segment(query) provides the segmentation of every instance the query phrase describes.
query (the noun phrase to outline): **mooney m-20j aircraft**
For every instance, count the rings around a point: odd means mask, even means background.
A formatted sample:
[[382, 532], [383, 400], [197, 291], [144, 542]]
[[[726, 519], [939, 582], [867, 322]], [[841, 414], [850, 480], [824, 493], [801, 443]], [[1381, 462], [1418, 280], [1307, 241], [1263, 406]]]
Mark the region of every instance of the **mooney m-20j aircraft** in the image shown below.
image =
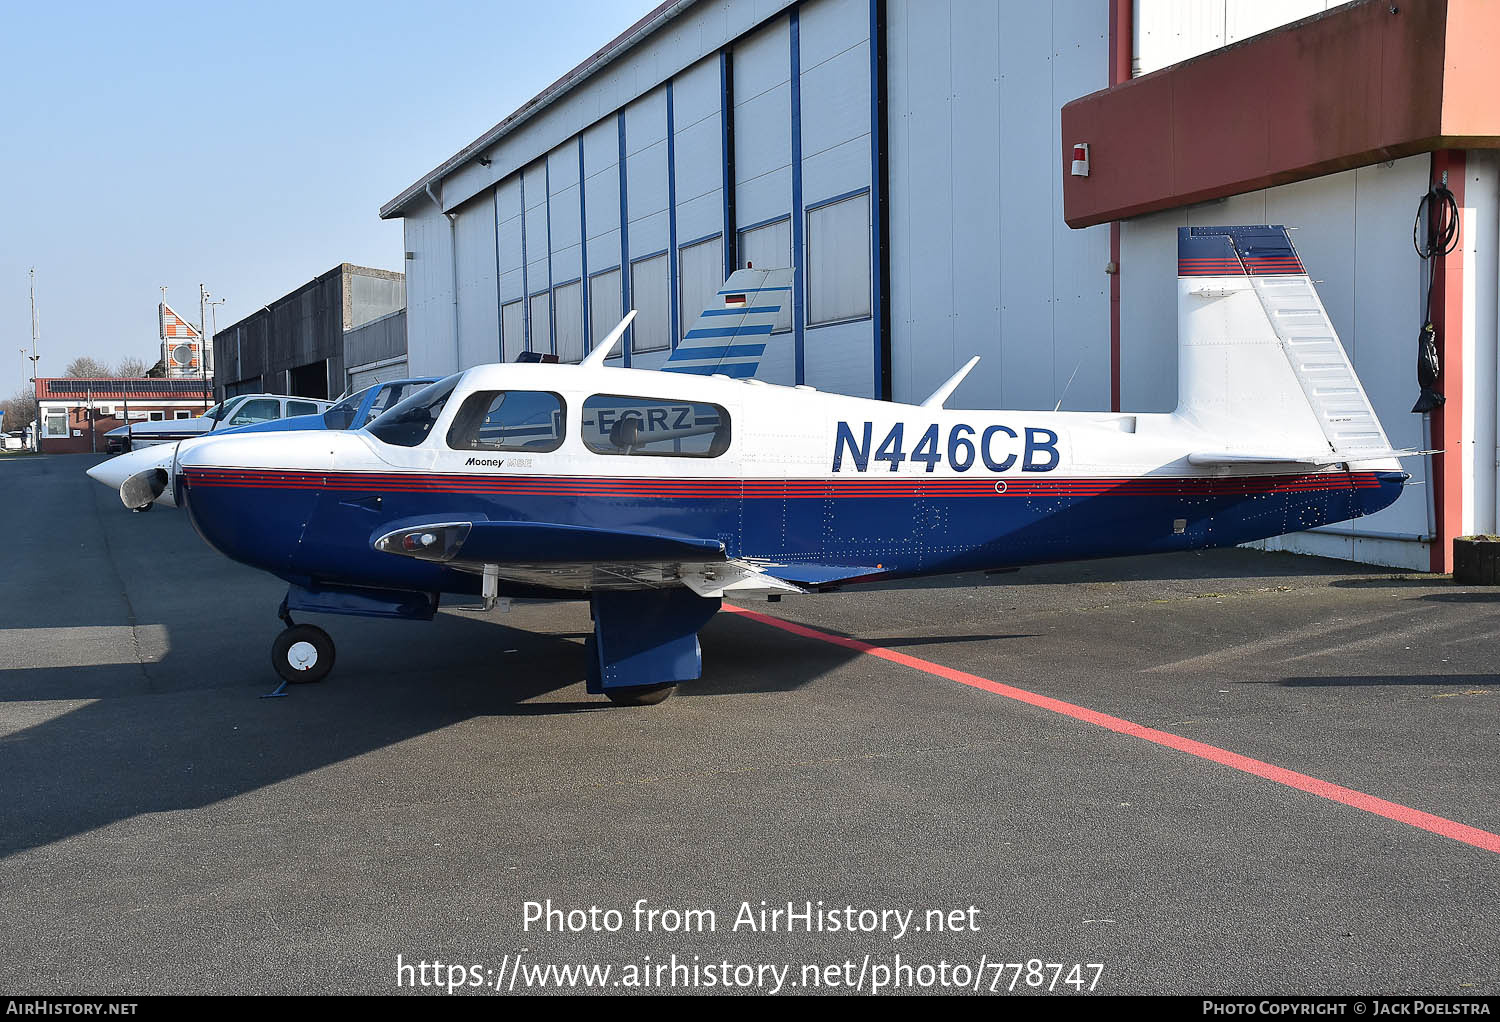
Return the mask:
[[357, 431], [211, 436], [102, 463], [89, 473], [119, 490], [128, 508], [156, 498], [185, 507], [200, 536], [224, 554], [289, 582], [272, 661], [286, 680], [319, 681], [332, 666], [335, 647], [325, 631], [290, 619], [298, 610], [430, 620], [443, 594], [571, 598], [591, 601], [588, 689], [624, 703], [655, 703], [701, 671], [697, 634], [727, 595], [805, 593], [845, 584], [1079, 559], [1225, 546], [1368, 515], [1394, 502], [1407, 478], [1388, 442], [1284, 227], [1183, 228], [1179, 235], [1179, 407], [1171, 414], [950, 410], [943, 406], [976, 358], [918, 406], [764, 384], [752, 378], [793, 284], [790, 270], [737, 270], [659, 372], [613, 367], [605, 361], [631, 316], [579, 364], [498, 364], [473, 367], [426, 387]]

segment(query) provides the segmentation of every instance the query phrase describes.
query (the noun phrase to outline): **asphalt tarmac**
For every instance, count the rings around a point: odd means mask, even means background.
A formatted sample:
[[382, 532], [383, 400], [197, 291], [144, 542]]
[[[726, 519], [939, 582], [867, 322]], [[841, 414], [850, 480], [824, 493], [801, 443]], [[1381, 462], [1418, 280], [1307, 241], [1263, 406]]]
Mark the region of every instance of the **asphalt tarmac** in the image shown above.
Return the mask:
[[[1500, 993], [1500, 592], [1329, 561], [1237, 550], [1071, 565], [740, 605], [818, 631], [815, 637], [723, 612], [702, 633], [705, 676], [656, 708], [618, 708], [583, 691], [585, 604], [518, 603], [509, 614], [448, 605], [433, 624], [313, 617], [339, 644], [334, 675], [276, 700], [269, 653], [283, 584], [213, 553], [170, 508], [135, 516], [82, 474], [91, 457], [0, 460], [0, 864], [0, 992], [16, 994], [223, 992], [515, 992], [566, 989], [728, 989], [807, 990], [953, 987], [1067, 993]], [[538, 972], [549, 966], [610, 966], [608, 976]], [[897, 662], [828, 639], [846, 636], [900, 655]]]

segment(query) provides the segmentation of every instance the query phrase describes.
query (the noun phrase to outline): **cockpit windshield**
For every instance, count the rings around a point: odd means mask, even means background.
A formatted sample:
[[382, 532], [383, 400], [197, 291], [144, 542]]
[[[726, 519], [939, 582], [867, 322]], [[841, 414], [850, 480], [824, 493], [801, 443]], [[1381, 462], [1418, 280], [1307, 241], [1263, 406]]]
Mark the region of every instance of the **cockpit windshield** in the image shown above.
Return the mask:
[[371, 388], [368, 387], [342, 399], [326, 411], [323, 416], [326, 427], [333, 430], [344, 430], [349, 429], [364, 397]]
[[368, 431], [384, 443], [406, 447], [417, 447], [427, 438], [462, 374], [454, 374], [416, 392], [389, 409], [368, 425]]

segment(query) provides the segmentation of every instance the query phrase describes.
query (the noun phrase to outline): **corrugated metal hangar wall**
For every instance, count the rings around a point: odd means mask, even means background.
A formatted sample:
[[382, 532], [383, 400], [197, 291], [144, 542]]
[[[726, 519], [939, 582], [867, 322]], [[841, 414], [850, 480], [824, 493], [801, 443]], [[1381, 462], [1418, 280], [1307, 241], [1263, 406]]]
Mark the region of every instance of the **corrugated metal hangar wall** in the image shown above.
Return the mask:
[[[971, 407], [1109, 409], [1112, 399], [1109, 225], [1070, 230], [1062, 221], [1060, 107], [1110, 84], [1110, 0], [998, 4], [983, 0], [701, 0], [663, 4], [639, 39], [625, 37], [579, 80], [521, 110], [385, 207], [383, 215], [405, 217], [411, 372], [430, 375], [541, 350], [575, 361], [631, 307], [639, 314], [617, 363], [656, 367], [734, 266], [797, 266], [796, 303], [772, 338], [761, 379], [917, 402], [973, 354], [984, 356], [953, 401]], [[1119, 389], [1124, 410], [1170, 410], [1175, 402], [1175, 227], [1182, 224], [1285, 222], [1293, 227], [1329, 312], [1395, 444], [1422, 447], [1420, 419], [1413, 415], [1412, 349], [1425, 271], [1410, 247], [1411, 219], [1432, 159], [1419, 156], [1129, 221], [1120, 228]], [[1334, 6], [1332, 0], [1134, 0], [1132, 68], [1138, 75]], [[1432, 525], [1422, 462], [1410, 462], [1417, 484], [1380, 516], [1275, 542], [1292, 549], [1425, 569]], [[1469, 487], [1473, 525], [1494, 528], [1494, 459], [1476, 454], [1470, 469], [1490, 482]], [[1470, 197], [1494, 193], [1494, 168], [1472, 159]], [[1494, 371], [1469, 375], [1481, 407], [1494, 408]], [[1494, 359], [1491, 328], [1476, 357]], [[1478, 305], [1495, 305], [1492, 279]]]
[[798, 269], [806, 289], [774, 335], [760, 377], [864, 394], [881, 392], [873, 322], [878, 288], [870, 234], [878, 198], [872, 195], [871, 5], [826, 0], [782, 11], [788, 3], [696, 4], [620, 61], [498, 143], [487, 160], [443, 180], [442, 211], [426, 200], [406, 211], [412, 371], [441, 372], [537, 349], [575, 361], [631, 307], [639, 312], [620, 359], [636, 368], [657, 366], [735, 265], [792, 266], [794, 246], [809, 253]]
[[[799, 4], [709, 1], [694, 5], [619, 61], [499, 141], [485, 156], [444, 178], [437, 205], [424, 198], [405, 207], [412, 371], [440, 372], [537, 349], [576, 359], [631, 306], [639, 311], [626, 357], [635, 367], [659, 365], [711, 292], [736, 265], [798, 265], [803, 285], [763, 363], [761, 378], [853, 393], [917, 400], [976, 351], [988, 355], [956, 398], [976, 404], [1051, 407], [1071, 376], [1068, 407], [1096, 406], [1109, 390], [1096, 328], [1107, 299], [1100, 269], [1107, 255], [1102, 230], [1071, 231], [1061, 222], [1054, 161], [1061, 102], [1105, 84], [1105, 35], [1099, 0], [1073, 0], [1013, 11], [987, 2], [819, 0]], [[872, 153], [876, 89], [888, 92], [888, 174], [883, 177]], [[888, 66], [881, 75], [871, 38], [879, 9], [885, 9]], [[889, 316], [889, 354], [876, 341], [881, 316]], [[1001, 334], [1022, 340], [997, 350]]]

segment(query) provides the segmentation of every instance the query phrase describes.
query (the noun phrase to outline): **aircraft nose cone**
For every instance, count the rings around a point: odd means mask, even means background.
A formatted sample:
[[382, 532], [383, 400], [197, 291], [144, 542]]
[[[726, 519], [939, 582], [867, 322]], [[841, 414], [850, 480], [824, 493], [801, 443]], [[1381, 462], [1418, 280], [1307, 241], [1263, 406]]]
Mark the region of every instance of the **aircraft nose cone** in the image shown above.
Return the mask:
[[115, 477], [118, 473], [116, 469], [112, 467], [111, 462], [117, 459], [109, 459], [87, 469], [85, 475], [104, 485], [117, 487], [119, 482], [124, 480], [116, 480]]
[[[141, 503], [152, 503], [149, 499], [136, 497], [133, 505], [122, 489], [129, 480], [142, 474], [159, 470], [166, 471], [170, 484], [170, 472], [175, 445], [160, 445], [142, 448], [106, 460], [85, 470], [87, 476], [121, 494], [122, 501], [128, 506], [137, 506]], [[170, 504], [170, 499], [162, 502]]]

